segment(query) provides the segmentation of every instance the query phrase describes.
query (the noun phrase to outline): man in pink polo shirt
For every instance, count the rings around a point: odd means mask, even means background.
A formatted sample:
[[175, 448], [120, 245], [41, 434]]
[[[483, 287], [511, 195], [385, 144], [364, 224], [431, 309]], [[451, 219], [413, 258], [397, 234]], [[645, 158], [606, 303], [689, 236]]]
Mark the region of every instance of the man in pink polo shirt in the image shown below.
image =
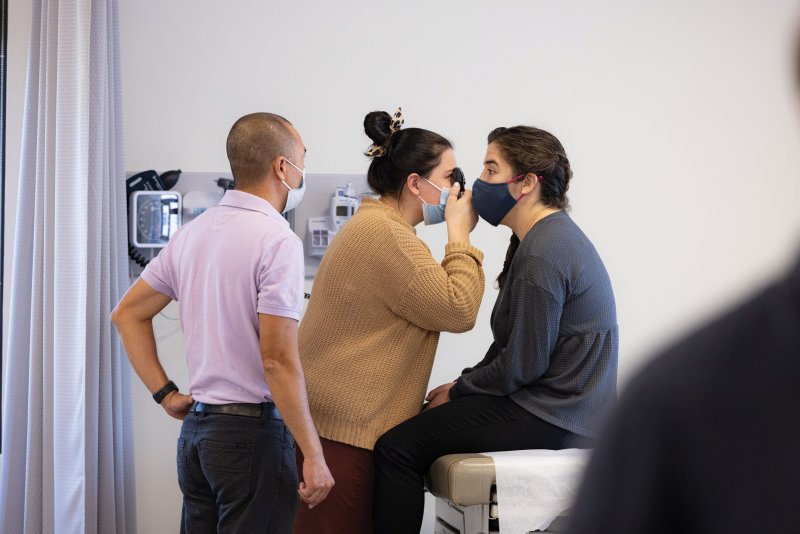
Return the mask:
[[[183, 420], [177, 451], [178, 478], [183, 497], [182, 532], [290, 533], [300, 498], [312, 508], [326, 497], [334, 483], [325, 462], [320, 443], [308, 410], [305, 383], [297, 348], [297, 325], [302, 307], [304, 268], [302, 243], [280, 214], [298, 205], [304, 190], [304, 145], [299, 134], [286, 119], [269, 113], [256, 113], [239, 118], [227, 137], [227, 152], [236, 186], [222, 201], [179, 230], [124, 296], [112, 314], [133, 367], [154, 398], [170, 416]], [[182, 394], [165, 373], [157, 355], [151, 319], [173, 299], [179, 302], [189, 376], [189, 394]], [[303, 481], [298, 483], [293, 435], [304, 455]]]

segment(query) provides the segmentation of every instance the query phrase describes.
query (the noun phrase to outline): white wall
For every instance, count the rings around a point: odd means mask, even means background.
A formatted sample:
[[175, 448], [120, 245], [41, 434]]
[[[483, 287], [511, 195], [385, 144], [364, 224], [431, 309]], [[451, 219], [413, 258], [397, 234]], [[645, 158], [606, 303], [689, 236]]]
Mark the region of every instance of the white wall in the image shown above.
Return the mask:
[[[10, 314], [11, 268], [13, 260], [14, 236], [18, 190], [18, 176], [20, 160], [20, 150], [27, 56], [29, 45], [31, 6], [27, 0], [9, 0], [8, 11], [6, 109], [5, 202], [5, 230], [3, 284], [2, 356], [0, 360], [2, 367], [2, 397], [0, 397], [0, 409], [5, 409], [6, 388], [12, 387], [6, 382], [9, 312]], [[4, 433], [8, 423], [3, 422]]]
[[[655, 3], [618, 0], [611, 2], [505, 1], [499, 2], [421, 1], [387, 5], [359, 1], [274, 3], [252, 0], [221, 8], [219, 2], [190, 0], [167, 2], [121, 0], [123, 71], [127, 169], [226, 170], [224, 139], [233, 120], [248, 111], [267, 110], [282, 113], [295, 123], [308, 145], [308, 169], [319, 172], [363, 172], [368, 162], [361, 154], [367, 143], [360, 124], [366, 111], [403, 106], [408, 126], [422, 126], [440, 132], [455, 141], [459, 162], [471, 179], [478, 175], [489, 129], [523, 122], [548, 128], [564, 142], [576, 172], [571, 192], [574, 216], [595, 242], [610, 271], [617, 292], [621, 331], [623, 376], [659, 342], [745, 292], [752, 283], [783, 265], [798, 239], [800, 213], [795, 204], [800, 184], [794, 177], [800, 163], [798, 117], [787, 67], [794, 10], [791, 0], [762, 2], [684, 1]], [[475, 359], [470, 347], [484, 344], [488, 331], [485, 319], [473, 334], [444, 338], [436, 378], [448, 379], [461, 364]], [[480, 224], [473, 240], [487, 252], [486, 269], [491, 278], [500, 268], [507, 232]], [[439, 251], [445, 232], [438, 228], [419, 231]], [[487, 318], [495, 292], [487, 291], [483, 319]]]
[[[3, 284], [2, 358], [0, 360], [2, 367], [2, 397], [0, 408], [5, 409], [6, 389], [14, 386], [6, 382], [7, 365], [8, 329], [10, 313], [11, 278], [14, 244], [14, 231], [16, 219], [19, 183], [18, 179], [26, 75], [31, 22], [31, 6], [29, 0], [9, 0], [8, 11], [6, 109], [5, 212], [5, 230]], [[3, 433], [7, 430], [6, 415], [2, 413], [3, 419]]]
[[[14, 243], [14, 232], [19, 184], [18, 177], [20, 161], [20, 151], [25, 90], [25, 83], [31, 23], [31, 6], [29, 0], [9, 0], [8, 19], [6, 110], [5, 227], [5, 264], [3, 274], [3, 324], [2, 357], [3, 381], [5, 377], [8, 339], [8, 323], [10, 311], [11, 277]], [[5, 396], [5, 388], [9, 386], [4, 381], [3, 386]]]
[[[309, 150], [307, 168], [316, 172], [364, 172], [368, 162], [361, 154], [368, 143], [361, 126], [366, 111], [403, 106], [407, 125], [432, 129], [454, 140], [460, 165], [472, 180], [479, 174], [487, 134], [494, 126], [522, 123], [548, 128], [564, 142], [575, 172], [571, 190], [574, 217], [595, 243], [610, 272], [617, 296], [621, 341], [621, 382], [664, 342], [742, 295], [785, 266], [800, 244], [800, 180], [800, 123], [787, 66], [796, 10], [791, 0], [642, 2], [630, 0], [560, 2], [556, 0], [457, 1], [382, 3], [350, 0], [306, 2], [179, 0], [120, 0], [126, 165], [128, 170], [181, 168], [196, 171], [227, 170], [223, 143], [231, 123], [242, 114], [258, 110], [279, 112], [296, 124]], [[134, 388], [140, 532], [176, 532], [179, 502], [174, 463], [174, 441], [179, 426], [166, 418], [137, 381]], [[489, 284], [476, 330], [459, 336], [443, 335], [431, 385], [455, 378], [461, 368], [479, 359], [490, 338], [488, 318], [496, 293]], [[11, 238], [24, 72], [24, 60], [10, 42], [7, 204]], [[178, 383], [186, 385], [181, 336], [174, 323], [161, 317], [158, 333], [162, 359]], [[480, 223], [472, 241], [486, 252], [487, 281], [498, 275], [509, 232]], [[12, 0], [10, 32], [13, 44], [28, 30], [27, 1]], [[441, 256], [445, 228], [421, 228], [419, 234]]]

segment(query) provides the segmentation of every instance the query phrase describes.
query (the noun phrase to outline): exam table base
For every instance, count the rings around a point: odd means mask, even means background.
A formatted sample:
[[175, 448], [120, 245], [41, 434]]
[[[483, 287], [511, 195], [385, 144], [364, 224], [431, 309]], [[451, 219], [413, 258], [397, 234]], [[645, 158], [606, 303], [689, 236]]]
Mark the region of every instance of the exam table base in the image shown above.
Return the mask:
[[[445, 499], [437, 497], [435, 509], [436, 513], [435, 534], [498, 534], [498, 522], [490, 518], [490, 504], [481, 505], [461, 506], [452, 504]], [[565, 532], [567, 517], [563, 515], [555, 519], [545, 533], [558, 533]]]

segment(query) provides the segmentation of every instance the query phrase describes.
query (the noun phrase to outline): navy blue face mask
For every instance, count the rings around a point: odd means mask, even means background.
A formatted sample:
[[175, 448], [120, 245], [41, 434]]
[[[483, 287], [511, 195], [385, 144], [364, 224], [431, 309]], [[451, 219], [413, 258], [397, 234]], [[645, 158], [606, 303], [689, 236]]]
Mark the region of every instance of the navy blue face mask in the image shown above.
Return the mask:
[[526, 175], [526, 172], [516, 176], [507, 182], [497, 183], [489, 183], [479, 179], [474, 182], [472, 190], [472, 198], [473, 204], [479, 216], [495, 227], [499, 225], [502, 220], [524, 196], [523, 194], [519, 199], [515, 199], [510, 193], [508, 188], [508, 184], [518, 181]]

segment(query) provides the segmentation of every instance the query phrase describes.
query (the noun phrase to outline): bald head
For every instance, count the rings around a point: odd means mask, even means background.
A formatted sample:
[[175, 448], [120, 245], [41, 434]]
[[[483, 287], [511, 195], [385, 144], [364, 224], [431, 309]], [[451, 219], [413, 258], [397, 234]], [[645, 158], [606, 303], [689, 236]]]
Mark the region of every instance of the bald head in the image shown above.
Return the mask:
[[248, 187], [258, 183], [266, 176], [270, 163], [280, 156], [290, 157], [294, 153], [298, 139], [298, 135], [289, 121], [279, 115], [268, 113], [260, 112], [243, 116], [234, 123], [228, 135], [226, 147], [227, 153], [235, 183], [237, 188]]

